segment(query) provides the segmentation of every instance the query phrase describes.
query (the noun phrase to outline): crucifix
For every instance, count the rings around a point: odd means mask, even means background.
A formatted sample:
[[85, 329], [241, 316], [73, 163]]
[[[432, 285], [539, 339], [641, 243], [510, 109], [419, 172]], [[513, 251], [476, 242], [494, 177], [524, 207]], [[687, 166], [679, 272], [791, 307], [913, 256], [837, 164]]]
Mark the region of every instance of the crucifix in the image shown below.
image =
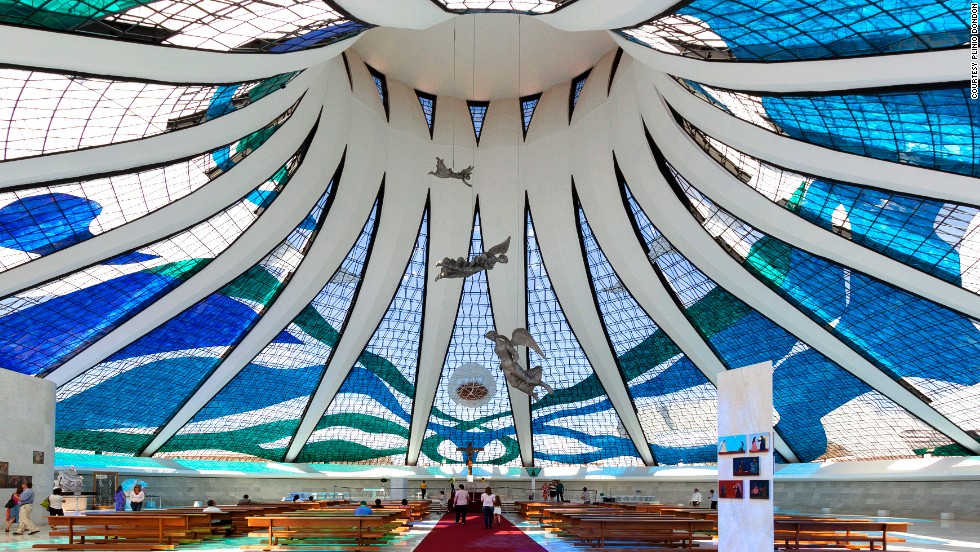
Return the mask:
[[464, 453], [466, 461], [466, 465], [468, 470], [468, 475], [471, 479], [473, 474], [472, 475], [473, 461], [476, 453], [481, 452], [485, 449], [483, 448], [474, 448], [472, 442], [469, 442], [467, 447], [463, 448], [457, 446], [457, 450]]

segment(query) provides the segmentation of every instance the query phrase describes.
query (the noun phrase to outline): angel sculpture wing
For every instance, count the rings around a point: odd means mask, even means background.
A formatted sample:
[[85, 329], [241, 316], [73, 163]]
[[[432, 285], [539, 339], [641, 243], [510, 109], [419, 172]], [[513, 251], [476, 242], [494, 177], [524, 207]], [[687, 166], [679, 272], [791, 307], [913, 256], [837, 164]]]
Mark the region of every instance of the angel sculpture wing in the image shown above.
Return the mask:
[[461, 177], [465, 179], [471, 176], [474, 168], [474, 166], [472, 165], [468, 167], [463, 169], [458, 173]]
[[438, 174], [440, 173], [444, 173], [449, 170], [448, 169], [444, 162], [444, 160], [440, 158], [436, 157], [437, 164], [436, 171], [434, 171]]
[[522, 345], [530, 348], [543, 358], [547, 358], [528, 330], [524, 328], [515, 328], [512, 333], [511, 342], [514, 346], [518, 346]]
[[506, 240], [498, 244], [493, 246], [486, 251], [485, 254], [488, 258], [491, 258], [499, 255], [504, 257], [498, 261], [506, 263], [506, 256], [503, 255], [508, 251], [511, 238], [509, 235]]

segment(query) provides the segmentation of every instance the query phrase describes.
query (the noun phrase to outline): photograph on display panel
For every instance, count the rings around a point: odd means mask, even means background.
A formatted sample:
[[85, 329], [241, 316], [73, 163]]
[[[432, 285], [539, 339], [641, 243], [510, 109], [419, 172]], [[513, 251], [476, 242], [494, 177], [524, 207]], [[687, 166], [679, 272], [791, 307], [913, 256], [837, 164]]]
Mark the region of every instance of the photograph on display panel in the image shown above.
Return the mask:
[[749, 434], [747, 440], [750, 445], [748, 452], [752, 453], [761, 452], [768, 452], [770, 449], [770, 432], [763, 433]]
[[719, 480], [719, 488], [718, 499], [739, 499], [743, 498], [743, 494], [744, 482], [740, 480]]
[[769, 491], [770, 487], [770, 480], [749, 480], [749, 499], [769, 499], [770, 497]]
[[760, 461], [759, 457], [741, 457], [733, 459], [733, 476], [756, 476], [760, 475]]
[[732, 436], [721, 436], [718, 440], [718, 455], [733, 454], [744, 454], [746, 451], [746, 435], [734, 435]]

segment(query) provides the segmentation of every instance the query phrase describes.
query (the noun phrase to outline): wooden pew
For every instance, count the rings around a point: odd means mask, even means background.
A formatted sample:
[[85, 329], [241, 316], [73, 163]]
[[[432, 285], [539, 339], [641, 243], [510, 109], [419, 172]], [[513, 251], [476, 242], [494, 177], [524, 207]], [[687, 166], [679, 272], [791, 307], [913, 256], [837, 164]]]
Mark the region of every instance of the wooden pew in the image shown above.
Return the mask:
[[89, 549], [108, 550], [173, 550], [178, 543], [198, 543], [203, 534], [210, 534], [210, 522], [208, 517], [201, 513], [189, 514], [167, 513], [142, 513], [128, 514], [115, 513], [78, 516], [65, 516], [63, 520], [59, 520], [59, 525], [66, 528], [50, 532], [50, 537], [68, 537], [68, 543], [35, 543], [34, 548], [65, 550]]
[[[261, 529], [248, 535], [263, 537], [267, 541], [262, 544], [241, 546], [242, 550], [293, 550], [301, 543], [323, 549], [333, 546], [342, 546], [344, 550], [364, 550], [377, 549], [372, 545], [383, 541], [392, 531], [401, 512], [381, 511], [377, 514], [362, 516], [340, 514], [267, 516], [248, 518], [249, 527]], [[282, 540], [288, 540], [289, 544], [282, 544]]]
[[[904, 539], [888, 536], [889, 531], [907, 531], [909, 523], [905, 522], [884, 522], [864, 520], [814, 518], [780, 518], [775, 520], [776, 545], [788, 550], [795, 549], [820, 547], [827, 548], [832, 547], [853, 549], [863, 543], [867, 544], [869, 550], [874, 550], [876, 543], [881, 545], [881, 550], [887, 550], [887, 542], [904, 542]], [[880, 535], [869, 535], [868, 532], [880, 532]]]
[[[713, 521], [684, 518], [648, 517], [642, 516], [623, 516], [586, 516], [578, 520], [579, 532], [577, 536], [580, 540], [596, 542], [595, 548], [605, 548], [607, 540], [622, 541], [633, 543], [645, 543], [656, 542], [684, 549], [693, 549], [695, 540], [709, 538], [702, 534], [716, 530]], [[702, 533], [701, 537], [695, 534]]]

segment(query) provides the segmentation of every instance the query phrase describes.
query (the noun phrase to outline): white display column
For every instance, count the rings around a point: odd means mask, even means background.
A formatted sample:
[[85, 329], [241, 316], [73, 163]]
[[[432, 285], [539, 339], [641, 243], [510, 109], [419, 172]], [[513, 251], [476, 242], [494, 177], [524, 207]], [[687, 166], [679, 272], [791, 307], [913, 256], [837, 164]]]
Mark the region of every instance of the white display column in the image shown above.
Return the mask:
[[717, 489], [718, 501], [718, 534], [719, 549], [728, 552], [755, 552], [772, 549], [774, 536], [774, 516], [772, 495], [773, 461], [772, 443], [773, 439], [772, 363], [766, 362], [721, 373], [718, 377], [718, 463], [719, 485]]

